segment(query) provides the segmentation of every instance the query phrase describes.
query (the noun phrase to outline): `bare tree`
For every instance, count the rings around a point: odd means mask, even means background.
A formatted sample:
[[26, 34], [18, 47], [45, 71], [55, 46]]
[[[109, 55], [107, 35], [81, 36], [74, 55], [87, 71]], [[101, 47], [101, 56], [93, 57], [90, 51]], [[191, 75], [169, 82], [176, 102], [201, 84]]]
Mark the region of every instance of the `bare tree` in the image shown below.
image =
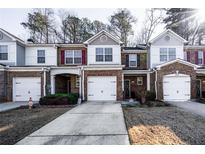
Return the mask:
[[147, 8], [146, 13], [145, 22], [144, 20], [142, 28], [138, 35], [137, 39], [137, 43], [147, 44], [155, 31], [157, 26], [160, 26], [158, 25], [162, 24], [163, 18], [163, 12], [165, 12], [161, 9], [148, 9]]

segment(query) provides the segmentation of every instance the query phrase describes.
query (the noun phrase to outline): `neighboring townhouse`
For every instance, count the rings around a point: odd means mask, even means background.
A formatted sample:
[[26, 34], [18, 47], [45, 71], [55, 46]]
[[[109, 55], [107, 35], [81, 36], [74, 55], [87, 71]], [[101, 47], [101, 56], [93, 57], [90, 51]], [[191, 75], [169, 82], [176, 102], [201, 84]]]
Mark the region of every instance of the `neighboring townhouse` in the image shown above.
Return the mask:
[[140, 95], [147, 91], [155, 92], [157, 100], [174, 101], [182, 101], [205, 95], [205, 46], [186, 46], [186, 40], [170, 30], [165, 31], [150, 41], [149, 45], [138, 45], [135, 47], [123, 47], [123, 43], [116, 37], [105, 31], [100, 32], [83, 43], [75, 44], [36, 44], [29, 42], [24, 42], [11, 34], [0, 28], [0, 102], [9, 101], [28, 101], [30, 96], [34, 101], [38, 101], [40, 97], [50, 94], [61, 93], [79, 93], [79, 101], [105, 101], [111, 100], [113, 101], [133, 98], [134, 99], [140, 99]]
[[147, 90], [150, 90], [150, 79], [149, 81], [150, 76], [150, 72], [148, 68], [147, 57], [147, 51], [146, 46], [138, 46], [134, 47], [124, 47], [121, 54], [122, 56], [122, 63], [124, 66], [123, 70], [124, 82], [124, 99], [135, 98], [139, 99], [140, 97], [141, 92], [143, 92]]

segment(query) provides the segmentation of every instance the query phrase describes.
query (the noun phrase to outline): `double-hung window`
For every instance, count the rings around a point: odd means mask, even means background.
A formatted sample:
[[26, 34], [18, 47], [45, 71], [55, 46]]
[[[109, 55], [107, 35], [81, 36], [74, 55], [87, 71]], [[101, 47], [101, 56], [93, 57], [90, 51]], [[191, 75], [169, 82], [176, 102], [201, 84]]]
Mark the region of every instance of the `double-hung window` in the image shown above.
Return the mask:
[[137, 65], [137, 55], [135, 54], [129, 54], [129, 67], [136, 67]]
[[198, 63], [199, 65], [203, 65], [203, 51], [198, 51]]
[[0, 60], [8, 60], [8, 46], [6, 45], [0, 45]]
[[65, 53], [65, 60], [66, 64], [71, 64], [69, 65], [76, 64], [81, 64], [82, 62], [82, 51], [80, 50], [66, 50]]
[[177, 59], [176, 58], [176, 48], [169, 48], [168, 50], [168, 54], [169, 58], [168, 56], [169, 60], [169, 61]]
[[167, 60], [167, 48], [160, 48], [160, 62], [166, 62]]
[[96, 62], [103, 62], [104, 60], [104, 55], [103, 52], [104, 54], [103, 48], [96, 48]]
[[45, 63], [45, 50], [37, 50], [37, 63]]
[[113, 58], [112, 48], [96, 48], [96, 62], [112, 62]]
[[176, 59], [176, 48], [160, 48], [160, 62], [164, 62], [169, 61]]

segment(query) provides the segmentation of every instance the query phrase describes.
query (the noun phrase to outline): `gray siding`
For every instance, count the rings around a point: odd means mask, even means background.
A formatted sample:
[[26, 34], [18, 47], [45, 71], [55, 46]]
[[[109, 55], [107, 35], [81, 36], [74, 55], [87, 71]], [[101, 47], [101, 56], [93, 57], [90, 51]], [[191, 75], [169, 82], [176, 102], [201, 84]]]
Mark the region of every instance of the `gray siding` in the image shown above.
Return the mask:
[[[166, 46], [180, 46], [184, 44], [182, 43], [184, 42], [180, 41], [171, 35], [172, 34], [167, 33], [153, 43], [152, 45], [157, 45], [161, 46], [159, 45]], [[170, 36], [170, 40], [166, 40], [165, 38], [166, 36]]]
[[[97, 38], [93, 41], [89, 44], [91, 45], [120, 45], [118, 43], [109, 37], [104, 34], [101, 35], [97, 37], [99, 38]], [[104, 41], [100, 39], [102, 36], [106, 36], [108, 38]]]
[[17, 50], [16, 58], [17, 66], [24, 66], [25, 64], [25, 47], [24, 46], [17, 43], [17, 47], [15, 48], [17, 48], [16, 52]]
[[13, 41], [11, 38], [4, 34], [3, 35], [3, 39], [0, 40], [0, 42], [9, 42]]

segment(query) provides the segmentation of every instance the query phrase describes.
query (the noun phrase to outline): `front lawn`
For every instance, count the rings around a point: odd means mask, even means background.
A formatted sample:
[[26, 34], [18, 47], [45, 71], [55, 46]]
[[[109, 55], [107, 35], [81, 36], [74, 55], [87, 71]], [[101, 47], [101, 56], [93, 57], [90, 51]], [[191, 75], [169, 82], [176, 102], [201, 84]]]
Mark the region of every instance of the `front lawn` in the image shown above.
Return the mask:
[[67, 111], [71, 109], [71, 107], [58, 107], [53, 108], [45, 107], [38, 107], [31, 110], [30, 110], [26, 108], [20, 108], [9, 111], [3, 112], [0, 113], [0, 144], [14, 144], [25, 137], [43, 126], [49, 122], [53, 120]]
[[131, 144], [188, 144], [205, 144], [205, 118], [190, 113], [175, 107], [153, 107], [149, 108], [129, 107], [124, 107], [123, 109], [126, 122], [129, 136]]

